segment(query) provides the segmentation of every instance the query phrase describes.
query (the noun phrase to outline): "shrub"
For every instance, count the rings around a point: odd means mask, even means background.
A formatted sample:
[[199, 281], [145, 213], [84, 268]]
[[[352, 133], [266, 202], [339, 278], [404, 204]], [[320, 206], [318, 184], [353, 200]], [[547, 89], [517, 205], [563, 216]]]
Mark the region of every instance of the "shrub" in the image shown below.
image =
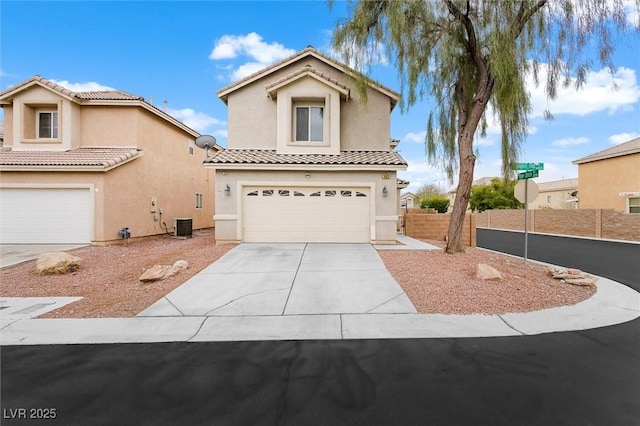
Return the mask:
[[434, 196], [424, 197], [421, 202], [420, 205], [421, 208], [432, 208], [438, 211], [438, 213], [446, 213], [448, 210], [450, 204], [450, 200], [446, 196], [440, 195], [432, 195]]

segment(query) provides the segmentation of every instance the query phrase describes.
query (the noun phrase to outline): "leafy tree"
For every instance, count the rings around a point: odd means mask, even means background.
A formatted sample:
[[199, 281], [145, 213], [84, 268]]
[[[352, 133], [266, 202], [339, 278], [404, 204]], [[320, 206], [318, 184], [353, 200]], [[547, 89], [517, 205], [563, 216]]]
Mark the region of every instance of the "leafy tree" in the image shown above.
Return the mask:
[[[614, 36], [627, 30], [623, 0], [393, 0], [351, 0], [349, 19], [339, 23], [334, 32], [333, 43], [337, 51], [362, 74], [356, 87], [366, 103], [365, 71], [368, 66], [379, 58], [381, 47], [385, 49], [387, 56], [395, 60], [400, 76], [401, 89], [407, 96], [403, 108], [410, 106], [427, 93], [435, 99], [436, 107], [428, 113], [426, 144], [428, 159], [442, 163], [451, 182], [458, 171], [458, 186], [448, 233], [447, 253], [462, 252], [462, 227], [471, 191], [476, 156], [473, 147], [474, 136], [478, 128], [485, 135], [487, 127], [486, 112], [488, 105], [501, 126], [503, 173], [506, 178], [527, 135], [527, 115], [530, 111], [530, 95], [525, 88], [525, 78], [531, 74], [538, 85], [541, 70], [546, 71], [544, 85], [548, 98], [555, 99], [559, 85], [567, 86], [572, 83], [571, 73], [576, 73], [575, 86], [581, 87], [593, 62], [582, 53], [593, 48], [599, 63], [613, 71]], [[640, 0], [635, 0], [635, 7], [640, 10]], [[640, 28], [640, 18], [633, 26]]]
[[440, 213], [446, 213], [450, 204], [450, 200], [446, 196], [442, 195], [432, 195], [423, 198], [421, 202], [421, 208], [431, 208], [435, 209]]
[[498, 209], [513, 209], [522, 208], [523, 204], [518, 201], [514, 195], [514, 188], [517, 181], [511, 180], [503, 180], [495, 177], [489, 185], [476, 185], [472, 187], [469, 203], [469, 206], [474, 213], [476, 211], [481, 212], [485, 210]]
[[435, 195], [443, 195], [443, 192], [440, 187], [434, 184], [425, 184], [416, 192], [416, 196], [420, 197], [421, 198], [429, 197]]

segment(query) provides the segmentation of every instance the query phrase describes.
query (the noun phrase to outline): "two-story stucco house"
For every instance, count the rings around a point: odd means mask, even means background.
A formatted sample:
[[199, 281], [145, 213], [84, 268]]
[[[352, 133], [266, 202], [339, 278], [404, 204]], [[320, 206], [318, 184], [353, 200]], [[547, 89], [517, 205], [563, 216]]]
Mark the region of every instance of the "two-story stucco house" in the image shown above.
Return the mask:
[[356, 86], [357, 72], [312, 48], [312, 46], [218, 91], [218, 97], [228, 106], [228, 147], [205, 162], [205, 168], [216, 168], [216, 209], [215, 216], [216, 238], [217, 242], [325, 242], [392, 243], [396, 241], [398, 210], [398, 190], [397, 171], [406, 169], [407, 164], [394, 149], [395, 145], [390, 138], [390, 114], [399, 99], [399, 94], [374, 81], [367, 80], [367, 103], [362, 103]]
[[579, 184], [579, 209], [613, 209], [626, 213], [640, 213], [640, 137], [573, 161], [573, 163], [578, 165]]
[[137, 96], [119, 91], [73, 92], [39, 76], [35, 76], [0, 93], [0, 104], [4, 110], [4, 146], [0, 152], [0, 243], [88, 243], [101, 244], [121, 240], [120, 231], [128, 227], [132, 238], [174, 231], [175, 219], [191, 219], [192, 229], [213, 227], [213, 171], [201, 167], [206, 155], [193, 144], [199, 133]]

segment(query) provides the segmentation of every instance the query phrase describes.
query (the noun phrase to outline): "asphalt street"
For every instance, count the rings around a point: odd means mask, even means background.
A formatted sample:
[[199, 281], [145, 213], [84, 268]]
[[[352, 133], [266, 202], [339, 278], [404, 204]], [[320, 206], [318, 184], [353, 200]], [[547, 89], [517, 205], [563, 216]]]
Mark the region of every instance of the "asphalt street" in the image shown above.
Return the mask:
[[38, 424], [55, 425], [483, 425], [640, 425], [640, 319], [623, 324], [590, 330], [515, 337], [441, 339], [229, 342], [132, 344], [2, 346], [1, 375], [2, 425]]

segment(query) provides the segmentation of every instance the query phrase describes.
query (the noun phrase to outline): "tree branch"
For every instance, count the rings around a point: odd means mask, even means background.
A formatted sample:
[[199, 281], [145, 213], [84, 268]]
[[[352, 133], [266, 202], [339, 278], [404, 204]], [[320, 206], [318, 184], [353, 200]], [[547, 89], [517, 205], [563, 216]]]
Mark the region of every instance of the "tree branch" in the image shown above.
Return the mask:
[[524, 28], [527, 21], [536, 13], [543, 7], [547, 4], [548, 0], [540, 0], [537, 4], [527, 11], [525, 8], [525, 2], [521, 3], [518, 13], [514, 22], [511, 29], [513, 35], [515, 40], [520, 35]]
[[486, 66], [483, 60], [477, 45], [477, 39], [474, 27], [469, 17], [460, 11], [451, 0], [445, 0], [445, 2], [449, 11], [464, 27], [467, 34], [467, 49], [481, 75], [486, 75]]

